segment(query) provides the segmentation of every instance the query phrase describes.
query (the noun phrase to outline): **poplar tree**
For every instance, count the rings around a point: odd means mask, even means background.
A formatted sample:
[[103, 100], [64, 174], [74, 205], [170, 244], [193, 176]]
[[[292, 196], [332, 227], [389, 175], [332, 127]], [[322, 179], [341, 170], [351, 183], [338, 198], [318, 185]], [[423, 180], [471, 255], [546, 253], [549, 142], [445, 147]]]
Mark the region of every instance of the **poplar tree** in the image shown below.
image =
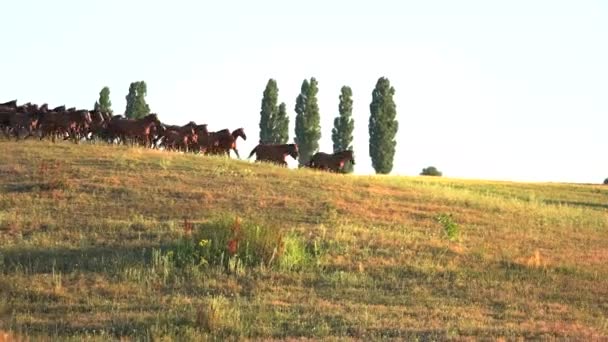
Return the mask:
[[[352, 117], [352, 109], [353, 107], [352, 92], [351, 88], [347, 86], [343, 86], [341, 90], [341, 94], [339, 97], [339, 116], [334, 119], [334, 127], [332, 131], [333, 151], [334, 153], [346, 150], [352, 150], [353, 135], [354, 127], [354, 120]], [[348, 161], [344, 166], [344, 172], [349, 173], [353, 171], [353, 165]]]
[[321, 137], [320, 116], [317, 98], [318, 88], [318, 83], [314, 77], [309, 80], [304, 80], [301, 87], [301, 93], [297, 96], [295, 109], [296, 113], [295, 132], [295, 141], [298, 146], [299, 152], [299, 165], [302, 166], [309, 162], [312, 156], [319, 149], [319, 140]]
[[393, 99], [395, 92], [395, 88], [391, 87], [390, 82], [387, 78], [382, 77], [378, 79], [375, 89], [372, 94], [372, 101], [370, 105], [369, 134], [369, 151], [373, 167], [378, 174], [386, 174], [390, 173], [393, 167], [393, 161], [395, 153], [396, 143], [395, 137], [398, 130], [398, 122], [396, 119], [396, 106]]

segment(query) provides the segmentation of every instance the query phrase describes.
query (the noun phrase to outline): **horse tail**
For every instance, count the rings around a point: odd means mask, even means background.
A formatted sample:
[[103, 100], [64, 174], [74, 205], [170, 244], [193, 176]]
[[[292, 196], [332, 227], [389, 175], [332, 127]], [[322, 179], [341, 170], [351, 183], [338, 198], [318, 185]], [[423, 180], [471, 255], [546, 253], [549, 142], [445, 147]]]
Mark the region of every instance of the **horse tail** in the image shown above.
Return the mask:
[[251, 152], [247, 159], [249, 159], [256, 153], [258, 148], [261, 145], [257, 145]]

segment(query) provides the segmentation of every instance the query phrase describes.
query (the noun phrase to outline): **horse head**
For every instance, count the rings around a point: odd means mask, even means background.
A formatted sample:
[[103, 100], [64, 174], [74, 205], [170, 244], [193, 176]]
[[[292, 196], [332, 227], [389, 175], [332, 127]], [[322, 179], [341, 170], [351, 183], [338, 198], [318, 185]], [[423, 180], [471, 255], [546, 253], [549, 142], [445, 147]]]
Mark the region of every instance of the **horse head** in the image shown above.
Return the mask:
[[232, 132], [232, 135], [235, 140], [239, 137], [240, 137], [244, 140], [247, 140], [246, 135], [243, 128], [239, 128]]
[[290, 156], [291, 154], [292, 158], [297, 159], [299, 155], [299, 153], [297, 144], [289, 144], [288, 146], [288, 150]]
[[204, 124], [200, 125], [196, 125], [196, 129], [195, 130], [197, 134], [207, 135], [208, 136], [209, 134], [207, 126], [207, 124]]
[[152, 113], [145, 116], [142, 121], [147, 122], [152, 122], [156, 123], [157, 126], [161, 124], [158, 118], [157, 114], [153, 113]]
[[352, 165], [355, 165], [354, 154], [352, 150], [348, 150], [347, 153], [348, 158], [349, 156], [349, 160]]

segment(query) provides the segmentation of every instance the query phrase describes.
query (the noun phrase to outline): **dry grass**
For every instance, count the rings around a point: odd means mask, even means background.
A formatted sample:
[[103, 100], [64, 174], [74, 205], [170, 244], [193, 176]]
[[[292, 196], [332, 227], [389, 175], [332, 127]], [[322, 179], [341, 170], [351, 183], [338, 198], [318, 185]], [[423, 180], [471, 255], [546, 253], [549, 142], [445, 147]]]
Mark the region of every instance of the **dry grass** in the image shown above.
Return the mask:
[[[0, 328], [10, 336], [49, 337], [55, 339], [147, 339], [170, 338], [180, 340], [223, 339], [420, 339], [607, 338], [608, 334], [608, 190], [607, 186], [565, 184], [530, 184], [413, 177], [364, 177], [335, 175], [222, 159], [102, 145], [55, 144], [33, 141], [17, 143], [0, 140]], [[217, 267], [176, 266], [167, 262], [166, 253], [175, 248], [175, 241], [208, 221], [224, 215], [231, 215], [306, 238], [323, 241], [324, 254], [316, 267], [295, 271], [251, 267], [235, 275]], [[448, 213], [459, 226], [459, 240], [449, 241], [436, 218]]]

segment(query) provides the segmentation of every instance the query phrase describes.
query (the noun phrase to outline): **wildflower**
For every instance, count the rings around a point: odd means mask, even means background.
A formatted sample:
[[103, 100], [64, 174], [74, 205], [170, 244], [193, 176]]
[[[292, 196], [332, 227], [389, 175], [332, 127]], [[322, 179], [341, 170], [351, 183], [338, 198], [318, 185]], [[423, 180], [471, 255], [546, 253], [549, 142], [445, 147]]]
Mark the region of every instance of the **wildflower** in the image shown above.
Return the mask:
[[232, 255], [236, 254], [238, 247], [238, 240], [234, 239], [232, 239], [228, 242], [227, 249], [228, 247], [228, 252]]

